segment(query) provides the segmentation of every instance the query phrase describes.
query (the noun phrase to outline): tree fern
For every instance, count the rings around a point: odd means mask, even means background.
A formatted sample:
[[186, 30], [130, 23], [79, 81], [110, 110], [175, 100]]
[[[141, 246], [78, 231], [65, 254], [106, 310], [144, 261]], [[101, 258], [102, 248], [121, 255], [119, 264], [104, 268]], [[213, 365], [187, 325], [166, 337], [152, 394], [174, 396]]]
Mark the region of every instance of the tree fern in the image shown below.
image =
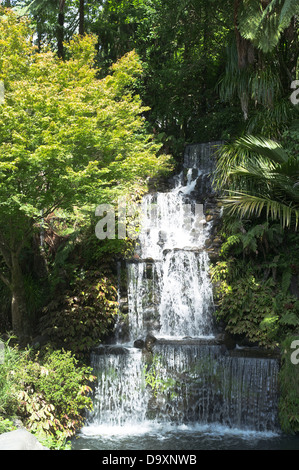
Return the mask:
[[239, 24], [239, 28], [242, 36], [246, 39], [251, 40], [256, 47], [267, 53], [274, 49], [280, 40], [281, 34], [289, 25], [294, 15], [299, 14], [299, 5], [297, 0], [271, 0], [263, 11], [260, 0], [244, 0], [243, 9], [240, 15]]

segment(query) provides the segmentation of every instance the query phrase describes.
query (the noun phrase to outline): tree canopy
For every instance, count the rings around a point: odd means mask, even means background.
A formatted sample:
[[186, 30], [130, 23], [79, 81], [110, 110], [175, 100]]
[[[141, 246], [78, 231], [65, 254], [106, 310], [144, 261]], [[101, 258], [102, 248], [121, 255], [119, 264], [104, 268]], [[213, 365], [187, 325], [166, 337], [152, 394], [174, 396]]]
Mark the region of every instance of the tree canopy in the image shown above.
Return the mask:
[[145, 180], [167, 168], [167, 157], [157, 154], [160, 147], [146, 129], [143, 114], [145, 110], [138, 95], [134, 94], [134, 84], [142, 72], [140, 61], [134, 51], [127, 54], [112, 66], [108, 75], [100, 81], [96, 78], [97, 70], [94, 66], [95, 40], [92, 36], [75, 37], [65, 46], [69, 59], [63, 61], [50, 50], [38, 54], [30, 41], [29, 25], [26, 19], [19, 19], [12, 11], [2, 9], [0, 19], [0, 34], [1, 78], [5, 87], [5, 100], [1, 106], [0, 129], [1, 160], [0, 165], [0, 218], [1, 222], [0, 239], [0, 251], [3, 263], [1, 278], [12, 292], [12, 318], [14, 330], [19, 333], [27, 329], [23, 322], [25, 306], [19, 257], [22, 249], [46, 217], [58, 208], [71, 211], [74, 207], [113, 201], [118, 194], [133, 194], [145, 187]]
[[[106, 0], [6, 0], [1, 10], [0, 35], [0, 78], [5, 88], [5, 100], [1, 107], [0, 145], [2, 154], [0, 165], [1, 279], [13, 294], [12, 310], [23, 304], [22, 271], [19, 265], [22, 251], [34, 234], [42, 230], [48, 216], [59, 209], [69, 214], [75, 209], [77, 213], [86, 207], [91, 214], [95, 204], [114, 201], [121, 194], [140, 194], [145, 190], [147, 179], [161, 174], [170, 168], [168, 153], [180, 162], [183, 146], [189, 142], [239, 138], [249, 134], [262, 133], [265, 140], [259, 142], [275, 141], [286, 134], [289, 125], [296, 116], [296, 108], [291, 101], [291, 83], [296, 83], [298, 55], [298, 6], [294, 0], [226, 0], [222, 2], [197, 0], [130, 0], [126, 1]], [[241, 169], [229, 168], [231, 178], [223, 181], [239, 181]], [[273, 198], [277, 196], [276, 188], [267, 186]], [[242, 191], [245, 184], [245, 161], [243, 164]], [[228, 152], [221, 162], [231, 161]], [[24, 328], [13, 323], [18, 331]], [[21, 286], [16, 293], [15, 285]]]

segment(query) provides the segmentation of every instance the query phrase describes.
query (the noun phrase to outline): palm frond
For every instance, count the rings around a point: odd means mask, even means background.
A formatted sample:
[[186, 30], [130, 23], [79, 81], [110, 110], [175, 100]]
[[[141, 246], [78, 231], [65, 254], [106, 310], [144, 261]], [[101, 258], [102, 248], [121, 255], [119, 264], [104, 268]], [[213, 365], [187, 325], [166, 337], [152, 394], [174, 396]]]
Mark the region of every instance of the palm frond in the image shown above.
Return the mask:
[[286, 152], [279, 143], [273, 140], [264, 138], [260, 138], [249, 135], [236, 140], [236, 144], [239, 148], [240, 151], [245, 150], [249, 151], [251, 153], [255, 153], [264, 157], [279, 164], [282, 164], [288, 161], [288, 156]]
[[240, 18], [240, 32], [243, 37], [252, 41], [255, 45], [257, 47], [266, 53], [270, 52], [279, 42], [283, 30], [287, 28], [293, 16], [299, 14], [299, 9], [298, 0], [270, 0], [267, 6], [262, 10], [262, 3], [257, 0], [245, 0], [243, 11]]
[[237, 214], [242, 218], [246, 217], [247, 218], [253, 216], [260, 217], [264, 209], [267, 218], [270, 217], [274, 220], [279, 220], [283, 228], [290, 227], [291, 223], [295, 220], [295, 227], [297, 230], [299, 217], [299, 206], [294, 206], [285, 204], [279, 201], [272, 200], [272, 199], [235, 191], [231, 196], [222, 199], [223, 204], [233, 214]]
[[280, 26], [281, 30], [285, 29], [289, 24], [293, 16], [299, 14], [299, 7], [298, 0], [285, 0], [281, 10], [279, 21]]

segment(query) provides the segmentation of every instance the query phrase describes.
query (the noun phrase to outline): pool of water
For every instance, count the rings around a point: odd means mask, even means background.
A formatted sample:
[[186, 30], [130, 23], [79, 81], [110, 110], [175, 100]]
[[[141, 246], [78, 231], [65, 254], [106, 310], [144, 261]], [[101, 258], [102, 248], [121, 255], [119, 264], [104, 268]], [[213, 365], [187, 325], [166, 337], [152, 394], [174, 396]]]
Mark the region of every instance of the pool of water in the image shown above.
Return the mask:
[[78, 436], [72, 440], [72, 450], [90, 450], [117, 451], [121, 450], [144, 451], [155, 451], [222, 450], [299, 450], [299, 436], [287, 436], [281, 433], [265, 432], [258, 432], [249, 430], [231, 429], [217, 425], [159, 425], [148, 422], [140, 426], [134, 426], [116, 427], [110, 428], [104, 425], [99, 426], [91, 425], [83, 428]]

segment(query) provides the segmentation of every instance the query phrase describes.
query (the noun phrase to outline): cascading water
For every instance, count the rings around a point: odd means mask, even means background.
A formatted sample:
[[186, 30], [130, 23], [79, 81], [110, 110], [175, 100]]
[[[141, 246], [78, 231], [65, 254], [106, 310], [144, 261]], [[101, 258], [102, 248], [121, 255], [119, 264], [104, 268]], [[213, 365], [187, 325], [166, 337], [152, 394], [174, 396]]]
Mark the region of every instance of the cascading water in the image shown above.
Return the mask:
[[278, 362], [273, 359], [241, 357], [224, 353], [220, 345], [204, 344], [193, 341], [182, 344], [163, 342], [155, 344], [154, 352], [160, 359], [159, 372], [162, 379], [168, 385], [167, 407], [159, 411], [160, 419], [166, 415], [173, 420], [178, 420], [182, 422], [219, 423], [230, 428], [255, 429], [259, 431], [277, 430], [277, 417], [274, 411], [277, 407], [277, 390]]
[[146, 387], [143, 369], [142, 354], [141, 350], [134, 348], [100, 346], [93, 352], [91, 360], [92, 367], [96, 371], [98, 382], [97, 388], [94, 393], [94, 400], [97, 404], [92, 417], [92, 422], [110, 429], [120, 428], [125, 425], [133, 426], [143, 422], [146, 416], [146, 403], [148, 394]]
[[[128, 265], [129, 313], [129, 322], [133, 339], [151, 332], [157, 337], [182, 337], [186, 336], [195, 337], [205, 337], [212, 334], [213, 294], [208, 272], [209, 268], [209, 260], [204, 245], [209, 233], [209, 224], [204, 224], [203, 204], [195, 204], [191, 196], [200, 177], [207, 174], [207, 168], [196, 169], [189, 168], [187, 174], [187, 183], [183, 183], [183, 172], [177, 177], [174, 189], [166, 193], [159, 193], [149, 194], [144, 197], [141, 207], [142, 219], [138, 254], [141, 261]], [[146, 265], [146, 259], [148, 265], [150, 260], [153, 268], [150, 272]], [[153, 323], [149, 320], [152, 313]]]
[[142, 220], [139, 242], [134, 259], [127, 262], [128, 286], [128, 313], [129, 335], [115, 345], [99, 346], [92, 355], [92, 364], [98, 377], [98, 384], [94, 393], [94, 411], [90, 413], [87, 424], [83, 431], [86, 435], [94, 435], [121, 432], [127, 435], [143, 426], [151, 429], [165, 427], [170, 423], [182, 426], [189, 423], [205, 425], [213, 424], [225, 426], [229, 429], [238, 428], [255, 431], [277, 431], [277, 386], [278, 362], [275, 358], [242, 357], [239, 351], [232, 353], [215, 341], [213, 322], [214, 309], [212, 287], [209, 276], [209, 258], [206, 246], [212, 227], [212, 222], [206, 222], [203, 213], [205, 199], [212, 191], [209, 175], [213, 167], [213, 153], [220, 142], [188, 146], [185, 151], [184, 170], [176, 177], [173, 189], [164, 193], [150, 193], [144, 197], [141, 206]]

